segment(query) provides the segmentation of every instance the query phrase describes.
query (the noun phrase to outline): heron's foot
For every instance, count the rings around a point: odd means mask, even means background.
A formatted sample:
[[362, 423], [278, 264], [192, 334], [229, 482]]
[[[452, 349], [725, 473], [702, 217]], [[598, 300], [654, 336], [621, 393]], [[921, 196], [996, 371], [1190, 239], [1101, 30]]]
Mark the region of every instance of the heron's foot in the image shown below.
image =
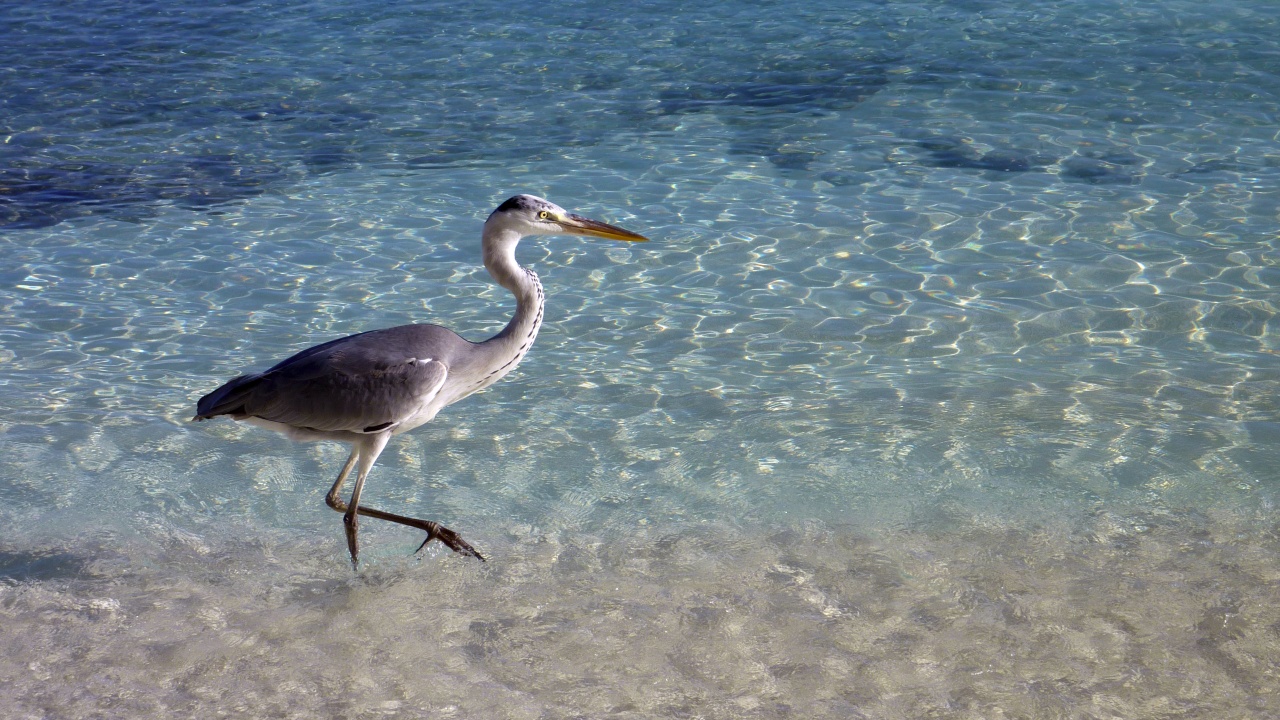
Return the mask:
[[468, 543], [461, 538], [456, 532], [438, 524], [432, 521], [426, 521], [424, 529], [427, 533], [427, 537], [415, 552], [420, 552], [431, 540], [438, 540], [459, 554], [477, 558], [482, 561], [486, 559]]
[[352, 563], [353, 569], [358, 569], [358, 552], [359, 548], [358, 537], [358, 518], [352, 514], [348, 514], [343, 517], [345, 532]]

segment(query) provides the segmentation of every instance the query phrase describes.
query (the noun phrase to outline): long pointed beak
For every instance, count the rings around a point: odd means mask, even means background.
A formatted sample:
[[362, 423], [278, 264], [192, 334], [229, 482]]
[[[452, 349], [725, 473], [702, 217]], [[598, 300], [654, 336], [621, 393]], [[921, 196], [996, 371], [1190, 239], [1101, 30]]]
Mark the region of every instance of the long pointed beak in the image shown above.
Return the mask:
[[570, 214], [560, 218], [559, 223], [566, 233], [572, 234], [598, 237], [616, 240], [635, 242], [645, 242], [649, 239], [638, 234], [609, 224], [575, 215]]

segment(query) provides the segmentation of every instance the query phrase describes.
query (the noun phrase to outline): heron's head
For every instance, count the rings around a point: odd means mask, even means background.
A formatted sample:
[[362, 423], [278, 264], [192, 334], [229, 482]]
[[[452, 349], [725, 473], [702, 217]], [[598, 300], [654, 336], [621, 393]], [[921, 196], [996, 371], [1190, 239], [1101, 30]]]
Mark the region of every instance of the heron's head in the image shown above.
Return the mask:
[[641, 242], [648, 240], [643, 236], [609, 224], [572, 214], [551, 202], [535, 196], [522, 194], [511, 197], [494, 210], [486, 222], [486, 227], [494, 226], [523, 235], [580, 235], [626, 241]]

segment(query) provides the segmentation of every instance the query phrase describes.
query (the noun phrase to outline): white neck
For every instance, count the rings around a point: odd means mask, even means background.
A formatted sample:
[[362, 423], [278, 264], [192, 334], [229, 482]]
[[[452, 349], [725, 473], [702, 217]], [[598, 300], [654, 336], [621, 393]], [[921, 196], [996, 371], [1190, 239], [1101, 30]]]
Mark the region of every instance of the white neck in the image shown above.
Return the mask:
[[484, 344], [512, 345], [511, 352], [517, 363], [533, 343], [542, 321], [545, 298], [541, 284], [535, 272], [519, 265], [515, 257], [515, 250], [521, 236], [518, 232], [506, 229], [493, 229], [486, 227], [482, 240], [484, 265], [495, 281], [514, 295], [516, 302], [515, 314], [503, 330]]

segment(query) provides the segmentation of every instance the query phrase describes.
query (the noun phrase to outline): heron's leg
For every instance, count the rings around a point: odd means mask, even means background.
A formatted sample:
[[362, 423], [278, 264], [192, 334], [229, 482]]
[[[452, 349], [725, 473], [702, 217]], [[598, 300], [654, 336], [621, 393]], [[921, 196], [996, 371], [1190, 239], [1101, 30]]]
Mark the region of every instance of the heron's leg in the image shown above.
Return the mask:
[[[483, 561], [487, 559], [465, 541], [456, 532], [433, 521], [423, 520], [399, 515], [360, 505], [356, 511], [360, 515], [397, 523], [418, 529], [427, 533], [427, 537], [415, 552], [421, 551], [431, 540], [439, 540], [457, 553], [477, 558]], [[331, 495], [327, 500], [334, 499], [329, 506], [340, 512], [347, 512], [348, 504], [340, 498]]]
[[[329, 492], [326, 496], [325, 501], [328, 506], [336, 511], [345, 513], [348, 509], [348, 503], [343, 500], [340, 494], [342, 488], [351, 471], [362, 453], [360, 444], [354, 444], [351, 452]], [[349, 549], [351, 552], [354, 566], [357, 549], [354, 533], [355, 529], [346, 524], [344, 515], [344, 525], [347, 533]]]
[[[365, 479], [377, 458], [385, 447], [390, 437], [390, 433], [381, 433], [366, 436], [353, 447], [353, 456], [358, 452], [358, 472], [353, 490], [343, 518], [349, 548], [354, 568], [358, 563], [358, 527], [359, 503]], [[343, 470], [350, 472], [351, 457]]]
[[[457, 553], [477, 558], [483, 561], [485, 558], [454, 531], [435, 522], [408, 517], [357, 505], [356, 512], [360, 515], [397, 523], [418, 529], [427, 533], [427, 537], [415, 552], [419, 551], [432, 540], [438, 540]], [[341, 489], [354, 466], [361, 455], [361, 446], [356, 444], [326, 498], [326, 503], [336, 511], [347, 513], [350, 506], [340, 496]], [[351, 542], [352, 532], [349, 528], [349, 547]]]
[[350, 454], [331, 489], [325, 499], [327, 505], [333, 509], [340, 512], [345, 512], [347, 508], [347, 504], [341, 499], [340, 492], [349, 474], [359, 457], [359, 447], [354, 445]]
[[454, 531], [435, 522], [402, 516], [368, 507], [358, 507], [358, 513], [365, 516], [397, 523], [418, 529], [428, 533], [426, 538], [415, 552], [421, 551], [431, 540], [438, 540], [459, 554], [474, 557], [484, 561], [485, 557], [477, 551]]

